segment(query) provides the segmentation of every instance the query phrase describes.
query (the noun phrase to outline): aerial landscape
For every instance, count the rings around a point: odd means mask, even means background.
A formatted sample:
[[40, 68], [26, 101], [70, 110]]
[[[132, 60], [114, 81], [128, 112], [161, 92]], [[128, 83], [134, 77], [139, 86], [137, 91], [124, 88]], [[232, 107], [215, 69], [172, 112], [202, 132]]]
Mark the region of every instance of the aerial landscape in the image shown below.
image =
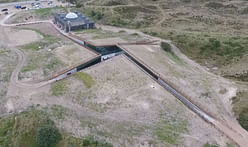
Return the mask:
[[0, 147], [177, 147], [248, 147], [248, 0], [95, 0], [0, 0]]

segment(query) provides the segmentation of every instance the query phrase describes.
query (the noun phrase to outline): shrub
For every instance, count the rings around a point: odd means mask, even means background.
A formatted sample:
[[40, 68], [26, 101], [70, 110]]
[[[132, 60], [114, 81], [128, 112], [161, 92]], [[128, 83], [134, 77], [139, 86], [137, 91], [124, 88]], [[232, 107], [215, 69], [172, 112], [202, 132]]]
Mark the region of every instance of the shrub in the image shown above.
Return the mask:
[[[243, 112], [239, 115], [238, 120], [242, 127], [248, 131], [248, 112], [243, 111]], [[248, 111], [247, 109], [246, 111]]]
[[218, 145], [217, 144], [213, 144], [207, 143], [203, 145], [205, 146], [203, 147], [218, 147]]
[[161, 46], [160, 44], [161, 47], [164, 51], [172, 53], [170, 44], [169, 44], [165, 42], [161, 42]]
[[48, 125], [43, 125], [45, 126], [41, 126], [38, 130], [36, 136], [36, 142], [39, 147], [54, 147], [62, 138], [61, 134], [59, 132], [54, 126]]
[[113, 147], [113, 145], [109, 143], [104, 141], [100, 141], [96, 140], [92, 137], [88, 137], [84, 139], [83, 140], [83, 147]]

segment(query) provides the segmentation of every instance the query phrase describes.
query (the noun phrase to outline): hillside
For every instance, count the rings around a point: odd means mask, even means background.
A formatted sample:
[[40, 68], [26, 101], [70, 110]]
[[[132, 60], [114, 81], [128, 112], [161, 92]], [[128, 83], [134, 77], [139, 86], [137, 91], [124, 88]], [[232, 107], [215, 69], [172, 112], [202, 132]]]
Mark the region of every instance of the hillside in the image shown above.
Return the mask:
[[[54, 0], [54, 7], [41, 2], [43, 8], [37, 9], [21, 10], [8, 5], [9, 14], [0, 13], [0, 72], [0, 108], [0, 146], [15, 146], [36, 147], [46, 144], [59, 147], [78, 146], [101, 146], [105, 147], [122, 146], [146, 147], [151, 146], [186, 146], [219, 147], [246, 146], [248, 134], [241, 126], [248, 131], [248, 70], [248, 44], [247, 29], [248, 0], [242, 0], [175, 0], [67, 0], [76, 5], [71, 7], [65, 3], [58, 3]], [[75, 11], [81, 12], [98, 22], [95, 29], [74, 30], [67, 34], [63, 30], [62, 24], [51, 21], [56, 13], [66, 13]], [[115, 52], [122, 50], [127, 53], [113, 57], [99, 56], [106, 48], [115, 49]], [[72, 38], [85, 41], [79, 44]], [[98, 51], [95, 46], [99, 46], [104, 50]], [[172, 90], [165, 85], [161, 81], [168, 83]], [[180, 93], [184, 98], [180, 97], [175, 93]], [[153, 42], [142, 44], [137, 42]], [[26, 8], [32, 8], [29, 3]], [[77, 13], [74, 17], [68, 20], [77, 18]], [[189, 100], [192, 104], [184, 101]], [[111, 43], [114, 47], [109, 47]]]
[[247, 69], [248, 57], [248, 32], [246, 31], [248, 22], [248, 2], [245, 0], [222, 0], [217, 2], [213, 0], [172, 0], [174, 1], [168, 0], [73, 0], [71, 1], [77, 5], [79, 11], [81, 11], [93, 18], [98, 22], [104, 24], [122, 27], [126, 27], [140, 30], [148, 34], [171, 40], [179, 47], [184, 54], [204, 66], [212, 72], [234, 81], [239, 87], [237, 96], [233, 98], [234, 110], [238, 119], [245, 128], [248, 129], [244, 122], [247, 122], [248, 108], [247, 110], [248, 102], [246, 96], [248, 93], [248, 73]]

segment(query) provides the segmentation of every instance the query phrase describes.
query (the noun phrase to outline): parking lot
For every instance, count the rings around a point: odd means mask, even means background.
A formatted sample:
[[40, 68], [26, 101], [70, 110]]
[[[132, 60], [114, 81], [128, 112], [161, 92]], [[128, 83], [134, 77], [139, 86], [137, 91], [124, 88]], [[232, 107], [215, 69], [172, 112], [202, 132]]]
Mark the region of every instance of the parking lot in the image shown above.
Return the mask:
[[7, 15], [7, 14], [19, 11], [24, 11], [36, 9], [39, 9], [53, 7], [63, 6], [67, 6], [67, 3], [64, 3], [53, 0], [48, 0], [44, 1], [40, 0], [38, 0], [34, 1], [18, 2], [14, 3], [0, 4], [0, 8], [1, 12], [0, 11], [0, 16], [3, 15]]

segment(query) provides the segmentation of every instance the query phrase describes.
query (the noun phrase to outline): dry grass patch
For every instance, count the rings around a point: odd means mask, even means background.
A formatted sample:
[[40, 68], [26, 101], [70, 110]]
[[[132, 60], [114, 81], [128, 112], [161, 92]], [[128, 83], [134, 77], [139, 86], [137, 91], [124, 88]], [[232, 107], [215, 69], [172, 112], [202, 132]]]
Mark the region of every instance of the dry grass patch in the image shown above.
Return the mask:
[[83, 72], [79, 72], [75, 74], [75, 77], [83, 83], [84, 83], [84, 84], [87, 88], [91, 88], [92, 86], [95, 82], [93, 78], [91, 78], [93, 77], [88, 74]]

